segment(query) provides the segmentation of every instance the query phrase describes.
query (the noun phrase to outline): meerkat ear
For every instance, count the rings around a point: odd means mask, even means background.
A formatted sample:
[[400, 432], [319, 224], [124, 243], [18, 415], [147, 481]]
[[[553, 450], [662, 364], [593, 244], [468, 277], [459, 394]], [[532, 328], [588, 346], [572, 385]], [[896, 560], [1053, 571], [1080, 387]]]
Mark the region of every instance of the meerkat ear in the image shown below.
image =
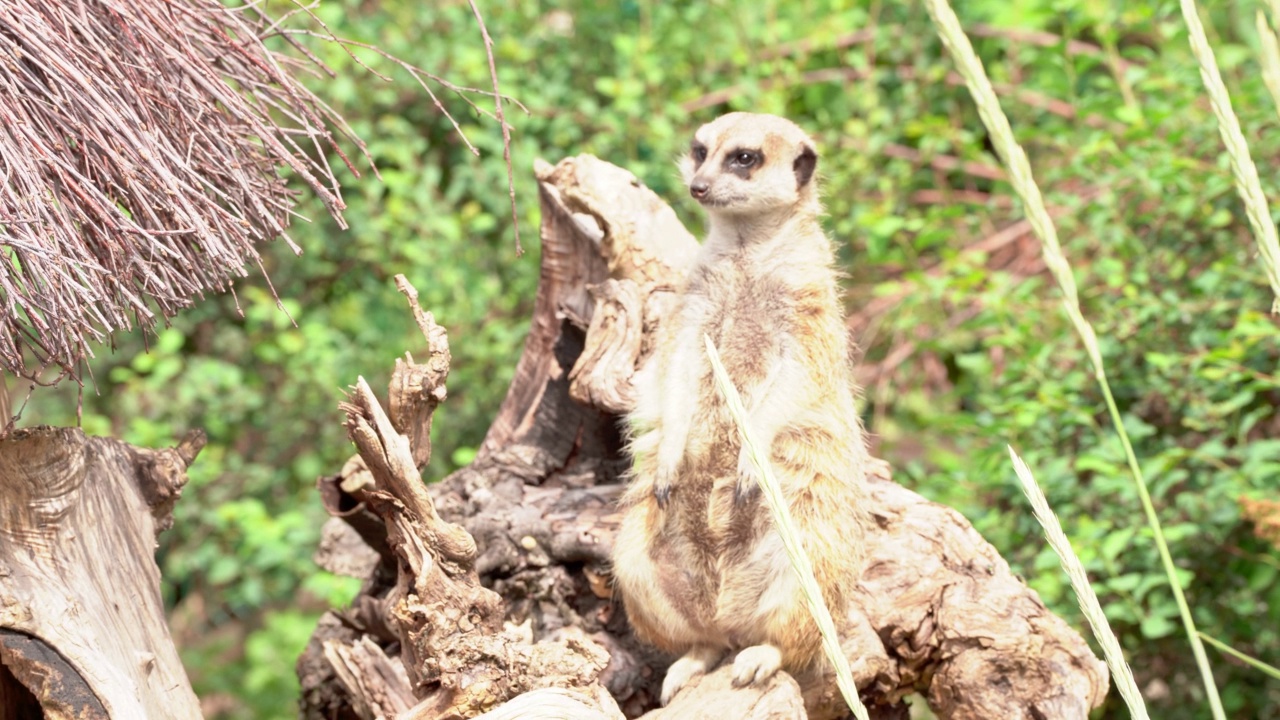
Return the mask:
[[817, 155], [814, 149], [807, 144], [803, 144], [800, 153], [794, 161], [793, 168], [797, 180], [798, 188], [804, 187], [811, 179], [815, 170], [817, 161]]

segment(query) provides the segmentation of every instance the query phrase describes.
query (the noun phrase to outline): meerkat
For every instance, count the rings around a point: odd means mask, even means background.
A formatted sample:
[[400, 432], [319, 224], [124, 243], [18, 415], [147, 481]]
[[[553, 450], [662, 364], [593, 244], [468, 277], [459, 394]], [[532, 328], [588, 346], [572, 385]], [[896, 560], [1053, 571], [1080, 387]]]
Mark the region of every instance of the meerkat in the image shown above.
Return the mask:
[[757, 485], [757, 473], [713, 381], [703, 337], [709, 334], [744, 402], [752, 435], [764, 444], [831, 613], [839, 619], [860, 576], [866, 446], [857, 410], [848, 339], [831, 244], [821, 227], [814, 142], [786, 118], [734, 112], [699, 128], [679, 167], [690, 194], [707, 210], [709, 231], [680, 294], [678, 312], [662, 326], [654, 351], [635, 376], [637, 405], [627, 418], [633, 468], [623, 500], [624, 515], [613, 553], [615, 586], [638, 637], [680, 657], [668, 670], [660, 696], [664, 706], [682, 686], [734, 651], [733, 682], [740, 686], [764, 681], [781, 668], [801, 677], [822, 672], [820, 636]]

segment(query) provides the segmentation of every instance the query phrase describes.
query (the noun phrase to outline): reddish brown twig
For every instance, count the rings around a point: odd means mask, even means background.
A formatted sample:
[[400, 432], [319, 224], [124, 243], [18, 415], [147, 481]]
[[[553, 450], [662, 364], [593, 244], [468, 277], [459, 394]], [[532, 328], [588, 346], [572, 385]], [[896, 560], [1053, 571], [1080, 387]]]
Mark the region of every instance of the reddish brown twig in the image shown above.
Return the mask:
[[[1077, 40], [1067, 40], [1056, 34], [1040, 31], [999, 27], [978, 23], [968, 29], [969, 34], [974, 37], [999, 38], [1013, 42], [1043, 47], [1052, 47], [1063, 45], [1068, 56], [1100, 56], [1114, 64], [1118, 72], [1125, 72], [1130, 67], [1142, 65], [1122, 58], [1110, 60], [1106, 49], [1094, 44]], [[825, 50], [842, 50], [872, 41], [880, 34], [895, 38], [900, 37], [905, 29], [900, 25], [886, 25], [878, 28], [863, 28], [820, 43], [808, 38], [786, 43], [765, 49], [761, 54], [761, 59], [767, 60]]]
[[1003, 180], [1007, 177], [1005, 171], [997, 165], [963, 160], [953, 156], [936, 154], [928, 155], [915, 148], [889, 142], [881, 148], [881, 152], [886, 156], [911, 162], [927, 164], [934, 169], [945, 172], [958, 171], [970, 176], [992, 180]]
[[[826, 83], [848, 83], [863, 80], [872, 76], [873, 70], [849, 67], [831, 67], [806, 71], [796, 79], [789, 77], [775, 77], [749, 83], [735, 84], [700, 96], [683, 103], [681, 107], [686, 113], [693, 113], [722, 104], [757, 87], [763, 90], [771, 90], [775, 88]], [[1009, 97], [1022, 103], [1068, 119], [1076, 119], [1078, 115], [1076, 108], [1069, 102], [1032, 90], [1007, 84], [1000, 83], [993, 86], [1001, 97]], [[1086, 125], [1119, 133], [1124, 130], [1123, 124], [1109, 121], [1101, 116], [1090, 114], [1079, 118]], [[917, 80], [919, 75], [917, 68], [907, 65], [888, 69], [903, 80]], [[946, 85], [963, 88], [964, 82], [958, 73], [948, 72], [945, 78]]]
[[330, 127], [363, 149], [336, 116], [283, 69], [286, 63], [263, 46], [257, 32], [270, 23], [254, 6], [231, 11], [214, 0], [189, 0], [179, 8], [168, 2], [107, 0], [65, 3], [42, 0], [14, 0], [0, 6], [0, 112], [0, 252], [7, 262], [0, 276], [0, 365], [30, 379], [50, 365], [75, 378], [79, 361], [93, 354], [87, 343], [138, 323], [147, 327], [189, 305], [192, 297], [223, 289], [251, 263], [258, 265], [257, 243], [287, 234], [297, 196], [277, 170], [283, 167], [312, 189], [339, 223], [344, 205], [337, 182], [324, 159], [329, 150], [344, 157]]

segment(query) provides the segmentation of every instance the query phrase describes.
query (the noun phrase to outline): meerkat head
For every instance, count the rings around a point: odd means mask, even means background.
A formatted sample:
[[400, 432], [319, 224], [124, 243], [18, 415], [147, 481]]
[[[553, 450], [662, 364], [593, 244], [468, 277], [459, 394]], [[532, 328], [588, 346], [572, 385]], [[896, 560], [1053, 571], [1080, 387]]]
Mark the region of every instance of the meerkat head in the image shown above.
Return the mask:
[[692, 196], [702, 204], [712, 216], [743, 217], [774, 213], [799, 205], [817, 202], [815, 173], [817, 156], [813, 141], [797, 125], [786, 119], [772, 115], [735, 112], [722, 116], [698, 129], [688, 152], [680, 163], [682, 176]]

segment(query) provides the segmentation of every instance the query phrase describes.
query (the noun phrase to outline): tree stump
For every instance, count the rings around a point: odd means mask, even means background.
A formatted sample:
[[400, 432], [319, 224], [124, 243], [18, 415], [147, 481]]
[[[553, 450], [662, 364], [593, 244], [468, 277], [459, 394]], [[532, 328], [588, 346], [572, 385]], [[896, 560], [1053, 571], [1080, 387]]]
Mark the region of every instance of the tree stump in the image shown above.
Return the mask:
[[0, 720], [52, 717], [132, 719], [139, 718], [200, 718], [201, 711], [171, 639], [160, 594], [160, 575], [154, 559], [156, 534], [172, 525], [171, 510], [187, 480], [185, 470], [205, 443], [203, 433], [190, 434], [177, 448], [156, 451], [139, 449], [109, 438], [86, 437], [79, 429], [41, 427], [16, 431], [0, 442]]
[[[626, 466], [617, 422], [633, 401], [630, 380], [696, 251], [696, 243], [665, 204], [627, 172], [588, 155], [537, 166], [543, 217], [541, 278], [531, 330], [511, 388], [474, 462], [435, 486], [390, 489], [380, 476], [374, 485], [404, 506], [431, 505], [413, 514], [456, 529], [416, 529], [401, 522], [390, 500], [369, 497], [358, 461], [319, 483], [328, 509], [356, 534], [378, 560], [364, 564], [365, 588], [350, 609], [327, 615], [299, 663], [305, 718], [393, 716], [368, 711], [367, 682], [334, 682], [333, 648], [376, 645], [388, 659], [396, 655], [414, 683], [415, 718], [463, 717], [456, 702], [442, 715], [428, 708], [442, 681], [410, 669], [445, 663], [450, 634], [475, 636], [476, 626], [426, 632], [393, 608], [413, 585], [457, 607], [474, 607], [490, 653], [512, 659], [524, 675], [464, 709], [484, 717], [536, 717], [502, 714], [504, 701], [537, 705], [515, 691], [557, 687], [575, 692], [583, 710], [556, 717], [638, 716], [654, 710], [662, 678], [671, 659], [634, 640], [609, 586], [609, 552], [619, 519], [615, 507]], [[1108, 673], [1080, 636], [1049, 611], [961, 515], [893, 483], [887, 463], [876, 462], [868, 479], [867, 565], [850, 608], [832, 608], [864, 702], [875, 719], [906, 718], [905, 696], [920, 691], [938, 717], [953, 720], [1044, 718], [1083, 720], [1107, 693]], [[846, 714], [832, 678], [800, 688], [788, 676], [764, 687], [728, 692], [718, 672], [680, 692], [671, 706], [645, 717], [666, 720], [695, 716], [693, 708], [742, 708], [745, 717], [805, 717], [796, 698], [805, 697], [815, 719]], [[401, 549], [411, 543], [445, 554], [438, 564], [476, 574], [462, 586], [424, 585]], [[560, 643], [559, 656], [581, 658], [576, 675], [553, 663], [521, 665], [518, 659], [544, 643]], [[419, 439], [426, 436], [397, 421], [393, 426]], [[593, 670], [598, 650], [606, 661]]]

